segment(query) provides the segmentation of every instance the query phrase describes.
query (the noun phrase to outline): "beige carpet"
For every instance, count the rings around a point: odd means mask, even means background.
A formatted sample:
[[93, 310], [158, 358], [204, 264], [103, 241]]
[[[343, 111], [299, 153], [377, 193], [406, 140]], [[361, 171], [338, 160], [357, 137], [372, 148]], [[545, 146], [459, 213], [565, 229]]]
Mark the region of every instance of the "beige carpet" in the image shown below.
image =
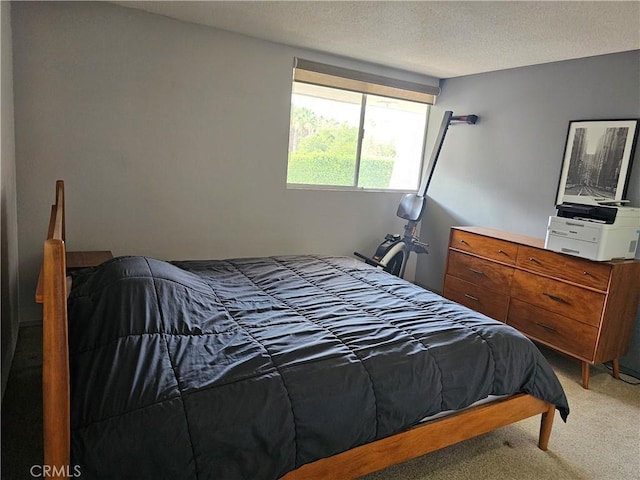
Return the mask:
[[[532, 418], [397, 466], [363, 477], [367, 480], [503, 480], [531, 479], [540, 480], [628, 480], [640, 479], [640, 388], [614, 379], [604, 365], [591, 368], [590, 390], [584, 390], [581, 385], [581, 370], [580, 365], [554, 352], [543, 350], [558, 375], [567, 395], [571, 411], [566, 425], [557, 412], [548, 451], [544, 452], [537, 448], [539, 417]], [[624, 379], [636, 383], [636, 379], [622, 375]]]

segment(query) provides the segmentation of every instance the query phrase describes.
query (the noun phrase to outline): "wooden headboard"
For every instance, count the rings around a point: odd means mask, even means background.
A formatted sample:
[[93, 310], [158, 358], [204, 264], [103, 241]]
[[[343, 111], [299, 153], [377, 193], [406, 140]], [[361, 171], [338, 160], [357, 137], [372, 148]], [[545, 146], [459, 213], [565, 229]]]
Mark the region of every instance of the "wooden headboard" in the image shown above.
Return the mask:
[[53, 474], [60, 474], [55, 478], [67, 478], [70, 462], [70, 398], [67, 306], [64, 182], [59, 179], [56, 183], [55, 203], [52, 205], [47, 235], [44, 245], [44, 255], [36, 292], [36, 301], [43, 304], [43, 424], [44, 446], [44, 464], [52, 467]]

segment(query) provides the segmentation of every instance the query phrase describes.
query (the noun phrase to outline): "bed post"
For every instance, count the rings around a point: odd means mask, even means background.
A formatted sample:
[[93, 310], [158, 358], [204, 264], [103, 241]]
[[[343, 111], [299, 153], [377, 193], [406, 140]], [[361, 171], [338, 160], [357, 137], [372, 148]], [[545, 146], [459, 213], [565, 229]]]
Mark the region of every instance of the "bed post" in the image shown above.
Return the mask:
[[61, 240], [50, 239], [45, 242], [44, 251], [44, 269], [43, 336], [43, 406], [44, 464], [51, 467], [55, 472], [63, 472], [62, 478], [66, 478], [65, 473], [69, 470], [70, 454], [70, 403], [67, 324], [66, 290], [64, 244]]
[[541, 450], [545, 451], [547, 450], [550, 437], [552, 429], [553, 422], [555, 414], [555, 405], [550, 404], [546, 412], [542, 413], [541, 420], [539, 436], [538, 446]]
[[49, 469], [49, 478], [68, 478], [70, 467], [70, 390], [68, 350], [66, 265], [64, 209], [64, 184], [60, 180], [56, 184], [56, 203], [52, 207], [47, 239], [44, 243], [44, 256], [36, 299], [43, 303], [43, 368], [42, 372], [43, 408], [44, 465]]

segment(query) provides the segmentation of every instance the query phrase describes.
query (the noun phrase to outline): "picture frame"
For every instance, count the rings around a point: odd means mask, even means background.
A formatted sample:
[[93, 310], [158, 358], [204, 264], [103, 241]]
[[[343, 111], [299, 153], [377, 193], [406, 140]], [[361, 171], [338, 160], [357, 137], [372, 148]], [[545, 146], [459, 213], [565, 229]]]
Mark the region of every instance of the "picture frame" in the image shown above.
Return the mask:
[[627, 191], [637, 138], [640, 119], [625, 119], [621, 120], [590, 120], [570, 121], [566, 141], [563, 161], [556, 198], [556, 206], [565, 203], [592, 204], [617, 204], [623, 201]]

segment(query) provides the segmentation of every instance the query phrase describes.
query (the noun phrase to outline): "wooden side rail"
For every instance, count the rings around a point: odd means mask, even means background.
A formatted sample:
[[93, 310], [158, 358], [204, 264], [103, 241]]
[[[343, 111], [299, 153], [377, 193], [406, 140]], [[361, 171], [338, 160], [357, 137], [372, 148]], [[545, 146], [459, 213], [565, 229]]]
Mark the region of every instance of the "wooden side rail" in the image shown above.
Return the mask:
[[56, 200], [52, 207], [44, 249], [43, 261], [36, 291], [36, 301], [43, 304], [43, 369], [42, 374], [43, 406], [44, 464], [51, 468], [54, 478], [66, 478], [70, 468], [70, 390], [67, 315], [67, 293], [66, 272], [64, 183], [60, 179], [56, 184]]
[[418, 457], [538, 414], [542, 414], [538, 447], [543, 450], [547, 449], [555, 412], [555, 406], [526, 394], [521, 394], [501, 400], [482, 405], [429, 422], [417, 426], [411, 429], [374, 442], [357, 447], [339, 454], [304, 465], [282, 477], [281, 480], [314, 480], [328, 478], [353, 479], [378, 470]]

